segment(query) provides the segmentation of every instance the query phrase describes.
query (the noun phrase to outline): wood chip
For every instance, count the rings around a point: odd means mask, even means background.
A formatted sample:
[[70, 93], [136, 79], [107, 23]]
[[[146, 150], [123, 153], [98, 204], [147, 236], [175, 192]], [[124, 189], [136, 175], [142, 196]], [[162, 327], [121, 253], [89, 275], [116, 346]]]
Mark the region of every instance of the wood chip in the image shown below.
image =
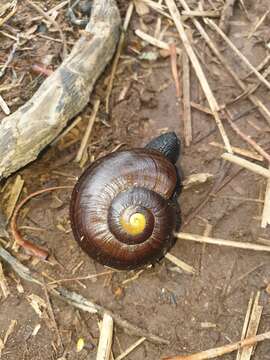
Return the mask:
[[32, 295], [27, 296], [27, 299], [34, 310], [39, 317], [42, 318], [44, 313], [44, 309], [48, 308], [46, 303], [42, 298], [35, 294], [30, 294]]
[[199, 174], [194, 174], [190, 175], [183, 180], [182, 184], [185, 190], [186, 189], [191, 188], [191, 187], [201, 185], [199, 184], [203, 184], [210, 180], [214, 178], [213, 174], [207, 173], [197, 173]]
[[39, 325], [38, 323], [33, 330], [32, 334], [31, 334], [34, 338], [36, 336], [39, 331], [41, 327], [40, 323]]
[[143, 16], [149, 13], [149, 8], [146, 3], [141, 0], [134, 0], [134, 3], [136, 12], [139, 16]]

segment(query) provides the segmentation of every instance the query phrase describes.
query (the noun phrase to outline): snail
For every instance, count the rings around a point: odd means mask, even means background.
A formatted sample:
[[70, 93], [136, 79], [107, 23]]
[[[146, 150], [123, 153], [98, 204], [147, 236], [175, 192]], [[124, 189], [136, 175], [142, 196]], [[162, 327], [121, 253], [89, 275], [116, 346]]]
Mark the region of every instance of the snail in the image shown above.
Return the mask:
[[143, 148], [117, 151], [98, 159], [87, 168], [76, 183], [72, 193], [70, 207], [70, 217], [72, 230], [76, 240], [83, 250], [92, 258], [102, 264], [112, 268], [125, 270], [134, 269], [149, 264], [153, 264], [164, 256], [174, 243], [173, 232], [178, 228], [180, 215], [177, 201], [177, 197], [180, 185], [180, 177], [175, 165], [180, 152], [180, 142], [175, 133], [169, 132], [154, 139]]

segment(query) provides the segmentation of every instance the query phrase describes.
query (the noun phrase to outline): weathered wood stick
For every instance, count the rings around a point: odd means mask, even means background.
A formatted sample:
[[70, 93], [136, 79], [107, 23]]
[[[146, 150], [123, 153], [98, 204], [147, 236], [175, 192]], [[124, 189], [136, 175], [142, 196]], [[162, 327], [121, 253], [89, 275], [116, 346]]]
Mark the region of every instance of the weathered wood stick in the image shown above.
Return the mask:
[[41, 150], [57, 137], [64, 128], [69, 120], [79, 113], [87, 104], [95, 83], [114, 53], [119, 37], [121, 18], [115, 0], [94, 0], [91, 18], [82, 36], [74, 46], [71, 52], [55, 72], [47, 78], [29, 101], [12, 114], [4, 118], [0, 123], [0, 180], [8, 176], [30, 162], [36, 159]]
[[192, 355], [180, 356], [171, 357], [163, 358], [163, 360], [206, 360], [211, 359], [230, 353], [239, 349], [240, 348], [251, 346], [259, 342], [270, 339], [270, 331], [263, 333], [234, 343], [223, 346], [216, 348], [211, 349], [198, 353]]

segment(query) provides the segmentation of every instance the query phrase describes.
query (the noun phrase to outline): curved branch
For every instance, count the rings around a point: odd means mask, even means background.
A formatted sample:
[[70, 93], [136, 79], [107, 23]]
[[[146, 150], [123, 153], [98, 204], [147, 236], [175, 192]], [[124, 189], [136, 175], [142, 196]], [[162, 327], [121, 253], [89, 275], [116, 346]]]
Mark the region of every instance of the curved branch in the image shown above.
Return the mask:
[[8, 176], [30, 162], [36, 159], [41, 150], [53, 140], [63, 129], [69, 120], [82, 111], [88, 102], [95, 82], [113, 56], [119, 37], [121, 19], [115, 0], [95, 0], [93, 5], [91, 18], [85, 29], [83, 35], [74, 46], [71, 52], [56, 71], [46, 79], [30, 100], [11, 115], [3, 119], [0, 124], [0, 180]]

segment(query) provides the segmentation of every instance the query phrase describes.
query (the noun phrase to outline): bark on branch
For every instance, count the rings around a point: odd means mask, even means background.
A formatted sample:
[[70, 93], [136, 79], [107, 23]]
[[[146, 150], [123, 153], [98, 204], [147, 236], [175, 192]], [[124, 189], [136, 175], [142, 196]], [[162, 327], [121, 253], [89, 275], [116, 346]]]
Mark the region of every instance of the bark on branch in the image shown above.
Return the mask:
[[0, 181], [25, 165], [36, 159], [41, 150], [49, 144], [63, 129], [69, 120], [79, 113], [88, 103], [94, 84], [112, 57], [114, 53], [119, 37], [121, 19], [115, 0], [95, 0], [93, 5], [91, 18], [85, 29], [84, 35], [75, 44], [71, 52], [56, 71], [46, 79], [30, 100], [11, 115], [3, 119], [0, 124]]

